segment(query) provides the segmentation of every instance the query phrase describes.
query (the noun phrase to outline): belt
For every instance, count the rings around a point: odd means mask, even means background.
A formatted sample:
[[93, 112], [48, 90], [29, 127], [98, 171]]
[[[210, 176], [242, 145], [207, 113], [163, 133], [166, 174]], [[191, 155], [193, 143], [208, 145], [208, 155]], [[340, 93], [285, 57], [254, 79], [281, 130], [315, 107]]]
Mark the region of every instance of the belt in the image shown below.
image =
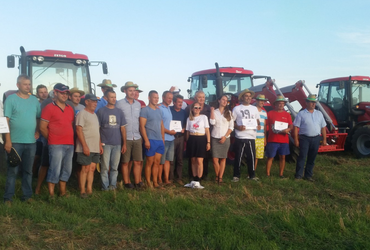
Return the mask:
[[205, 133], [191, 132], [190, 135], [203, 136], [205, 135]]
[[321, 135], [312, 136], [300, 135], [298, 136], [303, 136], [309, 138], [315, 138]]
[[175, 138], [179, 138], [185, 135], [181, 133], [177, 133], [179, 134], [175, 134], [174, 136]]

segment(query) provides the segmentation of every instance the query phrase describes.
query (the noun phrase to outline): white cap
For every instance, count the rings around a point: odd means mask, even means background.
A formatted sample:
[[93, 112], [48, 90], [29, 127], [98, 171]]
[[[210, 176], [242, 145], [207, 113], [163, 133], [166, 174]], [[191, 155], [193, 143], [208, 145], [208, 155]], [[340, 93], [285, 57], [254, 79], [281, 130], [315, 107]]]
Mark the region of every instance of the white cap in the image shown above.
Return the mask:
[[174, 93], [175, 92], [180, 92], [181, 90], [176, 86], [175, 86], [172, 92]]

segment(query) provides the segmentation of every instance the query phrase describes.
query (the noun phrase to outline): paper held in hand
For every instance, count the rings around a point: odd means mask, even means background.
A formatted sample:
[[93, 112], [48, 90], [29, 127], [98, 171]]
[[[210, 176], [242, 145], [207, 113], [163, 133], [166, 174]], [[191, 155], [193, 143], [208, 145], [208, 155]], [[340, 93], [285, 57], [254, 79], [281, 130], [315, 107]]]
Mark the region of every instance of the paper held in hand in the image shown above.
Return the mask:
[[285, 122], [275, 121], [274, 126], [275, 130], [280, 131], [284, 130], [288, 128], [288, 123]]
[[173, 120], [170, 122], [170, 126], [169, 130], [174, 130], [176, 132], [181, 132], [182, 130], [182, 128], [181, 121]]
[[0, 134], [3, 133], [9, 133], [9, 128], [6, 117], [0, 117]]
[[257, 120], [255, 119], [242, 119], [242, 125], [245, 126], [245, 129], [256, 129], [257, 127]]

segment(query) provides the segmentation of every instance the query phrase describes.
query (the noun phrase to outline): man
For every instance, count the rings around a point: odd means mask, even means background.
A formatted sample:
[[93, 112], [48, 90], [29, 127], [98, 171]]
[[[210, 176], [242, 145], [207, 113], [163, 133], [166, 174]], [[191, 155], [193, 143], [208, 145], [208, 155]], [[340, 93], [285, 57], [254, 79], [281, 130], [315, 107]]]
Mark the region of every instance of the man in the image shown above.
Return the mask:
[[[103, 145], [104, 151], [102, 157], [102, 163], [100, 172], [101, 176], [102, 184], [102, 190], [106, 191], [116, 189], [117, 178], [118, 174], [118, 167], [120, 159], [121, 153], [124, 154], [126, 151], [126, 132], [125, 127], [126, 123], [123, 112], [119, 109], [115, 107], [116, 101], [116, 94], [113, 90], [109, 90], [104, 93], [108, 103], [108, 105], [98, 110], [97, 115], [99, 120], [101, 141]], [[109, 171], [109, 177], [107, 176]]]
[[75, 88], [70, 89], [70, 92], [69, 99], [73, 104], [75, 111], [75, 115], [86, 107], [84, 106], [80, 103], [81, 99], [82, 96], [85, 95], [85, 92], [75, 87]]
[[174, 142], [174, 161], [171, 162], [170, 173], [170, 180], [174, 180], [176, 177], [176, 182], [182, 186], [184, 185], [182, 178], [183, 157], [184, 149], [184, 136], [187, 118], [186, 113], [184, 109], [182, 109], [183, 103], [183, 96], [179, 95], [175, 95], [173, 99], [173, 106], [170, 107], [172, 115], [172, 119], [181, 123], [182, 128], [181, 132], [177, 132], [174, 136], [175, 137]]
[[41, 117], [40, 128], [41, 133], [48, 140], [49, 154], [49, 158], [50, 164], [46, 180], [48, 184], [49, 195], [52, 200], [54, 197], [54, 192], [55, 184], [59, 183], [59, 191], [61, 197], [66, 196], [66, 184], [70, 177], [72, 170], [72, 160], [74, 149], [74, 134], [73, 130], [74, 112], [73, 108], [66, 103], [69, 95], [69, 87], [61, 83], [57, 83], [54, 87], [55, 102], [49, 104], [43, 109]]
[[104, 93], [109, 90], [114, 90], [112, 89], [118, 86], [114, 84], [112, 84], [111, 80], [107, 79], [104, 79], [101, 83], [96, 86], [101, 87], [101, 90], [103, 94], [102, 98], [99, 99], [97, 105], [95, 112], [95, 113], [101, 108], [107, 105], [107, 101], [104, 96]]
[[[40, 164], [40, 159], [42, 155], [43, 145], [47, 143], [45, 139], [41, 134], [40, 136], [36, 141], [36, 152], [33, 165], [33, 175], [36, 176], [37, 176], [39, 170]], [[48, 98], [48, 91], [46, 86], [41, 84], [36, 87], [36, 97], [38, 97], [40, 105], [41, 105], [42, 102]]]
[[[296, 165], [296, 170], [295, 179], [300, 180], [303, 176], [303, 170], [305, 170], [304, 179], [312, 182], [314, 181], [312, 178], [315, 159], [319, 148], [320, 142], [322, 139], [322, 145], [326, 145], [326, 123], [324, 118], [321, 112], [315, 109], [317, 100], [315, 95], [309, 95], [306, 101], [306, 109], [299, 112], [293, 123], [294, 127], [294, 138], [295, 146], [299, 148], [299, 154]], [[299, 129], [299, 138], [298, 135], [298, 127]], [[306, 160], [306, 166], [304, 169], [305, 162]], [[319, 135], [321, 131], [322, 136]]]
[[267, 177], [269, 177], [272, 164], [274, 157], [279, 153], [279, 175], [281, 179], [285, 179], [283, 174], [285, 166], [285, 156], [290, 154], [289, 145], [289, 134], [293, 127], [292, 120], [290, 114], [284, 110], [285, 103], [287, 102], [283, 96], [278, 95], [274, 103], [275, 109], [268, 112], [267, 124], [269, 128], [269, 132], [268, 137], [266, 148], [267, 161], [266, 166], [266, 171]]
[[4, 106], [4, 115], [7, 119], [10, 132], [5, 134], [5, 142], [4, 149], [9, 154], [12, 148], [16, 150], [22, 161], [22, 164], [14, 167], [8, 162], [7, 173], [7, 177], [5, 187], [4, 201], [6, 205], [11, 206], [12, 198], [15, 193], [15, 183], [19, 168], [20, 165], [22, 169], [22, 189], [23, 195], [21, 199], [24, 201], [31, 201], [32, 191], [32, 167], [36, 149], [36, 141], [39, 137], [39, 131], [40, 106], [36, 97], [29, 95], [31, 88], [31, 79], [26, 75], [20, 75], [17, 79], [17, 83], [18, 91], [14, 94], [7, 97]]
[[39, 103], [41, 103], [48, 98], [48, 91], [46, 86], [41, 84], [36, 87], [36, 96], [39, 100]]
[[256, 152], [255, 169], [257, 168], [258, 160], [259, 159], [263, 159], [264, 157], [264, 149], [267, 143], [266, 136], [266, 129], [265, 122], [267, 118], [267, 113], [265, 109], [264, 110], [264, 105], [267, 100], [264, 95], [261, 94], [256, 97], [256, 106], [258, 110], [260, 118], [259, 121], [260, 121], [261, 129], [257, 131], [256, 139], [255, 142], [256, 148]]
[[[116, 103], [116, 107], [122, 111], [124, 115], [125, 120], [127, 124], [125, 127], [126, 131], [126, 152], [122, 154], [121, 159], [121, 167], [123, 178], [125, 184], [125, 188], [131, 189], [135, 187], [140, 188], [144, 186], [141, 180], [142, 164], [143, 159], [142, 152], [142, 141], [139, 129], [139, 119], [140, 115], [141, 107], [140, 103], [135, 99], [135, 91], [139, 86], [130, 81], [127, 81], [125, 85], [121, 87], [121, 91], [125, 93], [126, 97]], [[134, 176], [134, 180], [135, 186], [131, 184], [130, 178], [129, 163], [132, 158], [134, 166], [133, 170]]]
[[[180, 95], [180, 91], [181, 91], [178, 87], [174, 86], [172, 86], [169, 91], [174, 95], [172, 96]], [[184, 110], [185, 110], [187, 106], [188, 106], [186, 102], [183, 101], [182, 103], [182, 107], [180, 107]], [[175, 103], [171, 103], [170, 106], [173, 106], [174, 104]]]
[[98, 100], [96, 96], [92, 94], [87, 94], [85, 97], [85, 109], [79, 112], [76, 117], [76, 131], [78, 139], [76, 145], [77, 159], [77, 163], [81, 165], [80, 182], [80, 192], [81, 198], [88, 198], [88, 196], [92, 194], [92, 188], [94, 177], [94, 172], [96, 168], [96, 165], [99, 161], [100, 156], [103, 152], [103, 150], [100, 139], [99, 130], [99, 122], [97, 117], [94, 111], [96, 110]]
[[144, 101], [137, 99], [139, 98], [139, 94], [144, 91], [141, 90], [137, 87], [135, 90], [135, 97], [134, 97], [136, 101], [137, 101], [141, 104], [141, 108], [145, 107], [146, 105]]
[[[159, 97], [156, 91], [153, 90], [149, 92], [149, 105], [141, 110], [140, 115], [140, 131], [142, 135], [145, 145], [146, 164], [145, 171], [145, 176], [147, 183], [151, 188], [153, 187], [157, 188], [160, 187], [157, 181], [158, 177], [158, 169], [160, 162], [161, 157], [164, 152], [164, 128], [162, 118], [162, 113], [157, 107]], [[153, 185], [151, 184], [150, 179], [151, 173], [153, 178]]]
[[165, 149], [164, 153], [161, 158], [159, 169], [159, 176], [158, 174], [159, 181], [157, 182], [162, 183], [162, 173], [164, 169], [164, 184], [170, 184], [169, 178], [170, 166], [170, 162], [173, 161], [174, 153], [174, 135], [177, 133], [173, 130], [170, 130], [170, 126], [172, 119], [172, 113], [169, 106], [172, 103], [173, 95], [170, 91], [164, 91], [162, 95], [162, 103], [158, 106], [162, 112], [162, 116], [164, 128], [165, 136]]
[[256, 128], [259, 130], [261, 129], [259, 120], [259, 116], [258, 109], [254, 106], [250, 105], [252, 99], [254, 95], [254, 92], [246, 89], [239, 94], [239, 99], [240, 105], [235, 107], [232, 114], [234, 120], [235, 136], [236, 137], [234, 145], [235, 156], [233, 177], [232, 181], [237, 183], [240, 179], [240, 168], [243, 156], [245, 156], [248, 169], [249, 178], [256, 181], [260, 180], [255, 176], [255, 150]]

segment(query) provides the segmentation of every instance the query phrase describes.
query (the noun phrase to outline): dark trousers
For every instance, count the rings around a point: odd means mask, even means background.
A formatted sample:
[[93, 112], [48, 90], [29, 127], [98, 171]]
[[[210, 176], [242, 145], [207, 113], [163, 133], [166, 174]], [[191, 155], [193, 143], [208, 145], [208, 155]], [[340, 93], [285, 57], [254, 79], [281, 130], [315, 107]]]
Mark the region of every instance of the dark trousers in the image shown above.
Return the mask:
[[311, 178], [313, 175], [313, 171], [315, 159], [316, 158], [322, 137], [320, 136], [312, 137], [308, 137], [300, 134], [299, 139], [299, 154], [296, 165], [296, 171], [295, 178], [301, 178], [303, 177], [303, 173], [305, 162], [306, 160], [306, 166], [304, 176], [306, 178]]
[[247, 164], [249, 177], [254, 179], [255, 175], [255, 140], [253, 139], [241, 139], [235, 138], [235, 142], [233, 147], [234, 149], [235, 154], [234, 167], [234, 171], [233, 176], [236, 177], [240, 178], [240, 169], [243, 158], [243, 156]]
[[183, 161], [184, 147], [184, 135], [181, 136], [174, 139], [174, 158], [170, 166], [170, 173], [169, 178], [170, 180], [174, 180], [175, 178], [181, 180], [182, 178]]

